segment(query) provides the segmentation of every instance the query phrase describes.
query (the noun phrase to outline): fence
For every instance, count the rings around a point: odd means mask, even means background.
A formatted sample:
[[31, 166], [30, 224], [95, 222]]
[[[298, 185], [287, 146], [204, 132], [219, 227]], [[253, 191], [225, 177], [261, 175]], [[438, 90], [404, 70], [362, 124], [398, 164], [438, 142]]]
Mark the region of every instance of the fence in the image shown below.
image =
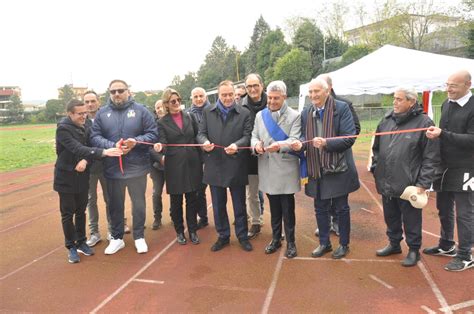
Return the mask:
[[[378, 124], [385, 115], [390, 112], [394, 108], [390, 107], [371, 107], [365, 108], [355, 107], [355, 110], [359, 118], [361, 125], [361, 133], [374, 132]], [[433, 120], [437, 126], [439, 122], [441, 114], [441, 106], [433, 106]]]

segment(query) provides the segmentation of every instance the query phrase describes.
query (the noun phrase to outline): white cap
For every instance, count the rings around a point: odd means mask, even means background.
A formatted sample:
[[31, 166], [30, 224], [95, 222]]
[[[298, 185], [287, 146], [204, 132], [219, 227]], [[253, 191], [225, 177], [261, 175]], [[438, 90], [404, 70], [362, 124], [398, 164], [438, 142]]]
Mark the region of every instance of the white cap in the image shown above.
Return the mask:
[[409, 201], [413, 207], [418, 208], [422, 208], [426, 206], [428, 201], [428, 196], [426, 192], [421, 194], [417, 194], [417, 187], [415, 186], [407, 186], [404, 191], [400, 197], [402, 199]]

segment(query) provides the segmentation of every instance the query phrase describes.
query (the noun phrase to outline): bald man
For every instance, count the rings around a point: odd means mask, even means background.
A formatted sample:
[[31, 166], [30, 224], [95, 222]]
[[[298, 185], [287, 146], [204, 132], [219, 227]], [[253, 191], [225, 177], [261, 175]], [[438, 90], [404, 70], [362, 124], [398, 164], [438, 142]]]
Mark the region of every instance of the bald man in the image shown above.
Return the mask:
[[[471, 91], [471, 74], [466, 71], [459, 71], [449, 77], [446, 84], [448, 99], [443, 103], [440, 123], [440, 127], [431, 127], [426, 131], [426, 136], [431, 139], [440, 138], [441, 154], [442, 177], [439, 181], [434, 183], [434, 187], [437, 192], [437, 205], [441, 226], [441, 237], [437, 246], [427, 248], [422, 251], [426, 254], [450, 256], [454, 257], [444, 268], [449, 271], [462, 271], [474, 267], [474, 263], [471, 252], [474, 238], [474, 98]], [[456, 253], [454, 238], [454, 205], [456, 209], [456, 220], [458, 235], [458, 249]]]

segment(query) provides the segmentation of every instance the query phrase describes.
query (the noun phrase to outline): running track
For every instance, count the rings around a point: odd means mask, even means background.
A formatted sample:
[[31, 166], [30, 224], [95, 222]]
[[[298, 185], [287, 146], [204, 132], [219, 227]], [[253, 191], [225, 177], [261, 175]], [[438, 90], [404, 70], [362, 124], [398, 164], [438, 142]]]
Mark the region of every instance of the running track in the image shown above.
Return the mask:
[[[157, 231], [152, 231], [151, 184], [149, 180], [147, 196], [148, 212], [146, 238], [150, 249], [147, 254], [137, 255], [130, 235], [125, 236], [126, 248], [113, 256], [104, 256], [105, 241], [96, 246], [96, 256], [81, 258], [81, 263], [73, 265], [67, 263], [61, 228], [57, 194], [52, 189], [52, 164], [0, 175], [0, 250], [0, 311], [5, 312], [232, 312], [261, 313], [284, 312], [361, 312], [380, 313], [384, 312], [425, 313], [474, 312], [474, 270], [453, 274], [442, 269], [448, 258], [423, 256], [417, 268], [403, 268], [399, 265], [405, 254], [382, 258], [375, 257], [374, 251], [386, 244], [385, 230], [379, 197], [376, 193], [371, 175], [364, 170], [366, 153], [361, 150], [357, 152], [361, 189], [350, 196], [352, 222], [351, 251], [345, 260], [334, 261], [328, 255], [319, 259], [310, 258], [310, 253], [318, 244], [314, 236], [315, 222], [311, 200], [301, 193], [297, 194], [297, 237], [298, 257], [290, 261], [283, 257], [283, 249], [272, 255], [263, 254], [264, 247], [271, 239], [270, 219], [267, 201], [265, 205], [265, 224], [260, 235], [253, 241], [254, 251], [249, 253], [242, 251], [233, 236], [230, 246], [217, 253], [211, 253], [210, 248], [216, 237], [211, 217], [211, 226], [199, 231], [201, 245], [179, 246], [175, 241], [175, 234], [170, 222], [168, 211], [164, 211], [164, 227]], [[434, 196], [430, 196], [430, 204], [424, 211], [423, 247], [436, 244], [439, 225], [434, 205]], [[102, 235], [106, 234], [103, 210], [100, 224]], [[332, 237], [333, 246], [337, 246], [337, 237]], [[169, 207], [166, 196], [164, 209]], [[212, 207], [208, 211], [212, 218]]]

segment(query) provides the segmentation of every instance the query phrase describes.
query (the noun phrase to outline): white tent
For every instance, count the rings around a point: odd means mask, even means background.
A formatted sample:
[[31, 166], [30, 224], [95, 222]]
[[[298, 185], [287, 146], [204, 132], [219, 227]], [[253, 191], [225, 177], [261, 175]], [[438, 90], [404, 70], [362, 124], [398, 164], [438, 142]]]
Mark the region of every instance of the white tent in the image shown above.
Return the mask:
[[[474, 60], [470, 59], [441, 55], [393, 46], [386, 45], [381, 48], [345, 67], [330, 73], [335, 91], [339, 95], [386, 94], [393, 93], [396, 87], [401, 85], [413, 87], [419, 92], [425, 91], [444, 90], [444, 84], [449, 76], [453, 73], [460, 70], [467, 70], [474, 76]], [[300, 85], [299, 106], [302, 110], [308, 91], [309, 83]]]

